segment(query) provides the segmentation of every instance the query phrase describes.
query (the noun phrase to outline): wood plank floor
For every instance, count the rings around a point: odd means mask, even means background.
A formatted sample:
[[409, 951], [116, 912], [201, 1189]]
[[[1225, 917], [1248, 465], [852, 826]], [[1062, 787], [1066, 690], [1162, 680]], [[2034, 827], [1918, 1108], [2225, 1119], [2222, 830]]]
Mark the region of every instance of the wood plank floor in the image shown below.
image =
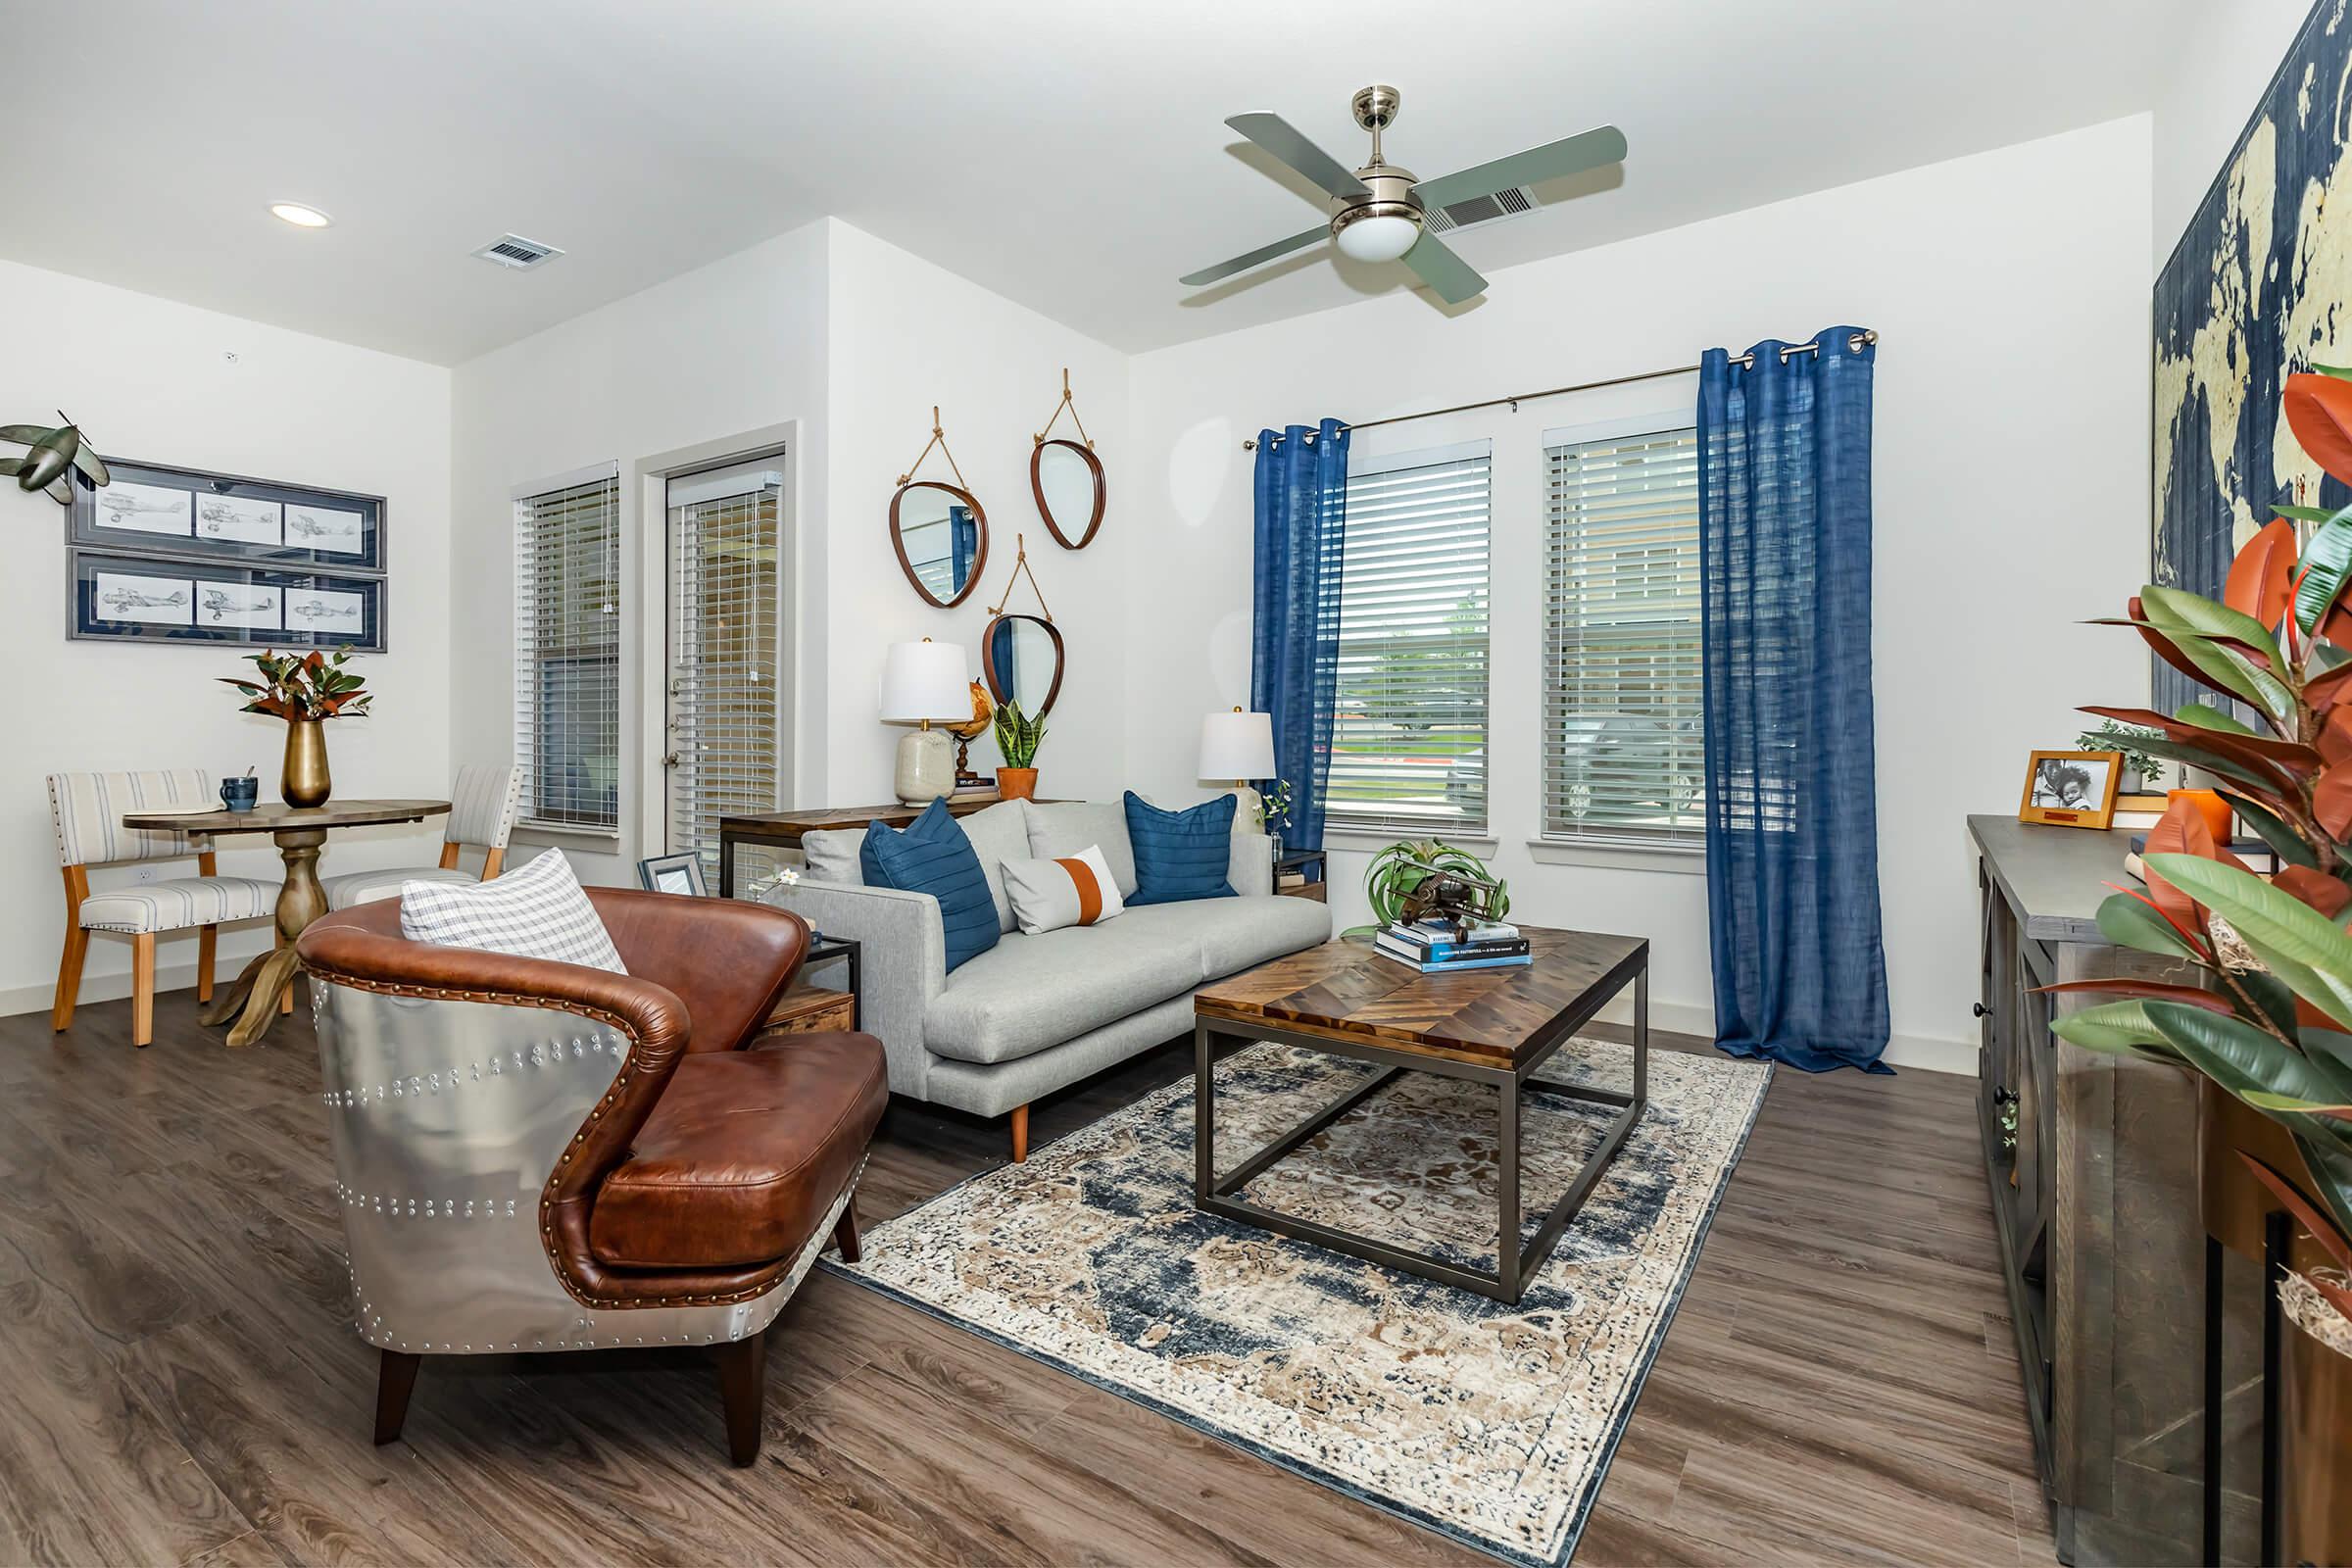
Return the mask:
[[[822, 1274], [808, 1282], [772, 1331], [765, 1453], [753, 1471], [725, 1464], [714, 1378], [693, 1351], [428, 1361], [402, 1444], [368, 1445], [374, 1357], [352, 1334], [307, 1008], [243, 1054], [197, 1027], [185, 993], [158, 999], [156, 1045], [129, 1050], [127, 1003], [89, 1005], [62, 1038], [37, 1014], [0, 1022], [0, 1563], [380, 1562], [1391, 1564], [1488, 1560], [1022, 1358]], [[1913, 1071], [1892, 1079], [1780, 1072], [1585, 1535], [1580, 1564], [1830, 1562], [2040, 1564], [2054, 1560], [2031, 1455], [1965, 1081]], [[867, 1175], [860, 1211], [877, 1221], [1004, 1157], [1004, 1128], [895, 1102]], [[1184, 1073], [1185, 1052], [1166, 1048], [1038, 1107], [1032, 1137], [1042, 1144]]]

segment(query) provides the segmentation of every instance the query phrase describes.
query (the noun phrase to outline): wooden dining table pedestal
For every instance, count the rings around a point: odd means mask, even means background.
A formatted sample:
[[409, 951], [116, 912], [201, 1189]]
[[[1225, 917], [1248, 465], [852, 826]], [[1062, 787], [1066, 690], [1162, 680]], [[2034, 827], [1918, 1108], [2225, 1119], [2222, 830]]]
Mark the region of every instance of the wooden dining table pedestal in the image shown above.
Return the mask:
[[266, 804], [243, 813], [223, 809], [125, 813], [123, 823], [129, 828], [211, 836], [267, 833], [274, 840], [286, 871], [274, 908], [278, 946], [249, 961], [233, 983], [221, 990], [199, 1012], [201, 1022], [213, 1026], [236, 1017], [226, 1039], [229, 1047], [246, 1047], [261, 1037], [274, 1019], [299, 965], [294, 943], [308, 925], [327, 911], [326, 897], [318, 875], [318, 862], [331, 829], [419, 821], [450, 811], [450, 802], [426, 800], [334, 800], [314, 808]]

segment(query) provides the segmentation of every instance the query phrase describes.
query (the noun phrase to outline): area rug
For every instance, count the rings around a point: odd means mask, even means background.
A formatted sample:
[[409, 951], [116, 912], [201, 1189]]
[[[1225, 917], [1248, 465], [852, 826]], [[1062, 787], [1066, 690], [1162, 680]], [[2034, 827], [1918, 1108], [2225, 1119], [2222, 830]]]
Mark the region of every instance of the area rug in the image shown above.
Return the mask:
[[[1511, 1306], [1194, 1210], [1193, 1085], [1183, 1081], [866, 1232], [861, 1265], [824, 1261], [835, 1272], [1179, 1420], [1224, 1442], [1511, 1562], [1566, 1563], [1668, 1326], [1770, 1079], [1767, 1064], [1653, 1051], [1646, 1113], [1520, 1302]], [[1483, 1269], [1494, 1266], [1494, 1089], [1408, 1072], [1244, 1189], [1250, 1200]], [[1217, 1168], [1225, 1170], [1378, 1068], [1262, 1041], [1218, 1065]], [[1521, 1108], [1525, 1239], [1571, 1180], [1613, 1112], [1530, 1085]], [[1554, 1055], [1544, 1079], [1630, 1091], [1631, 1048], [1579, 1039]]]

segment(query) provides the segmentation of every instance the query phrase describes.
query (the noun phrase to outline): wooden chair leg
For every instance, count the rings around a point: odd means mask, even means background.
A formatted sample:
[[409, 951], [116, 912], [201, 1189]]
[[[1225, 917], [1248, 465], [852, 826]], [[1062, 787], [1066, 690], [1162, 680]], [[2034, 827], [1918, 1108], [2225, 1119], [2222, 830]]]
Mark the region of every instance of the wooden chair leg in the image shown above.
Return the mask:
[[379, 1376], [373, 1443], [379, 1446], [395, 1442], [401, 1436], [410, 1400], [421, 1362], [421, 1354], [383, 1349], [379, 1353]]
[[766, 1342], [763, 1333], [717, 1348], [716, 1357], [731, 1459], [738, 1468], [754, 1464], [760, 1448], [763, 1407]]
[[196, 999], [200, 1004], [208, 1002], [213, 998], [218, 927], [211, 924], [199, 928], [197, 970]]
[[[294, 1010], [293, 991], [298, 975], [288, 978], [280, 994], [279, 1001], [279, 1011], [281, 1016], [291, 1015]], [[282, 933], [273, 931], [273, 949], [282, 949], [286, 944]]]
[[153, 1010], [156, 977], [155, 973], [157, 937], [154, 933], [138, 933], [132, 937], [133, 963], [132, 970], [132, 1045], [137, 1048], [147, 1047], [153, 1039]]
[[89, 932], [77, 925], [68, 930], [62, 956], [52, 1014], [53, 1030], [62, 1031], [70, 1027], [76, 1005], [79, 985], [89, 941]]
[[856, 1200], [853, 1192], [842, 1212], [832, 1237], [845, 1262], [856, 1263], [861, 1259], [861, 1248], [856, 1211]]
[[1013, 1163], [1025, 1163], [1028, 1148], [1028, 1123], [1029, 1105], [1023, 1104], [1013, 1109], [1010, 1114], [1010, 1129]]

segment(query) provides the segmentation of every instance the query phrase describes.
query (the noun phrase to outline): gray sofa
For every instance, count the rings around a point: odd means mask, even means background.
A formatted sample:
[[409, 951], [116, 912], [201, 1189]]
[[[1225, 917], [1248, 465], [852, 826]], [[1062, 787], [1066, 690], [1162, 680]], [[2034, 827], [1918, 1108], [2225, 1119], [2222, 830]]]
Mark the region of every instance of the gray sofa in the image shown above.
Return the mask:
[[858, 858], [864, 829], [808, 833], [803, 843], [808, 864], [799, 882], [775, 888], [768, 900], [798, 912], [821, 933], [861, 942], [861, 1027], [884, 1042], [892, 1092], [989, 1117], [1010, 1115], [1014, 1159], [1025, 1159], [1029, 1102], [1191, 1029], [1193, 992], [1212, 980], [1330, 940], [1331, 914], [1323, 903], [1272, 895], [1272, 841], [1260, 833], [1234, 833], [1229, 880], [1240, 897], [1141, 906], [1097, 925], [1024, 935], [1013, 924], [1000, 865], [1007, 858], [1061, 858], [1100, 844], [1123, 898], [1136, 889], [1134, 859], [1121, 805], [1001, 803], [960, 820], [989, 879], [1002, 933], [996, 946], [948, 973], [940, 909], [932, 896], [864, 885]]

